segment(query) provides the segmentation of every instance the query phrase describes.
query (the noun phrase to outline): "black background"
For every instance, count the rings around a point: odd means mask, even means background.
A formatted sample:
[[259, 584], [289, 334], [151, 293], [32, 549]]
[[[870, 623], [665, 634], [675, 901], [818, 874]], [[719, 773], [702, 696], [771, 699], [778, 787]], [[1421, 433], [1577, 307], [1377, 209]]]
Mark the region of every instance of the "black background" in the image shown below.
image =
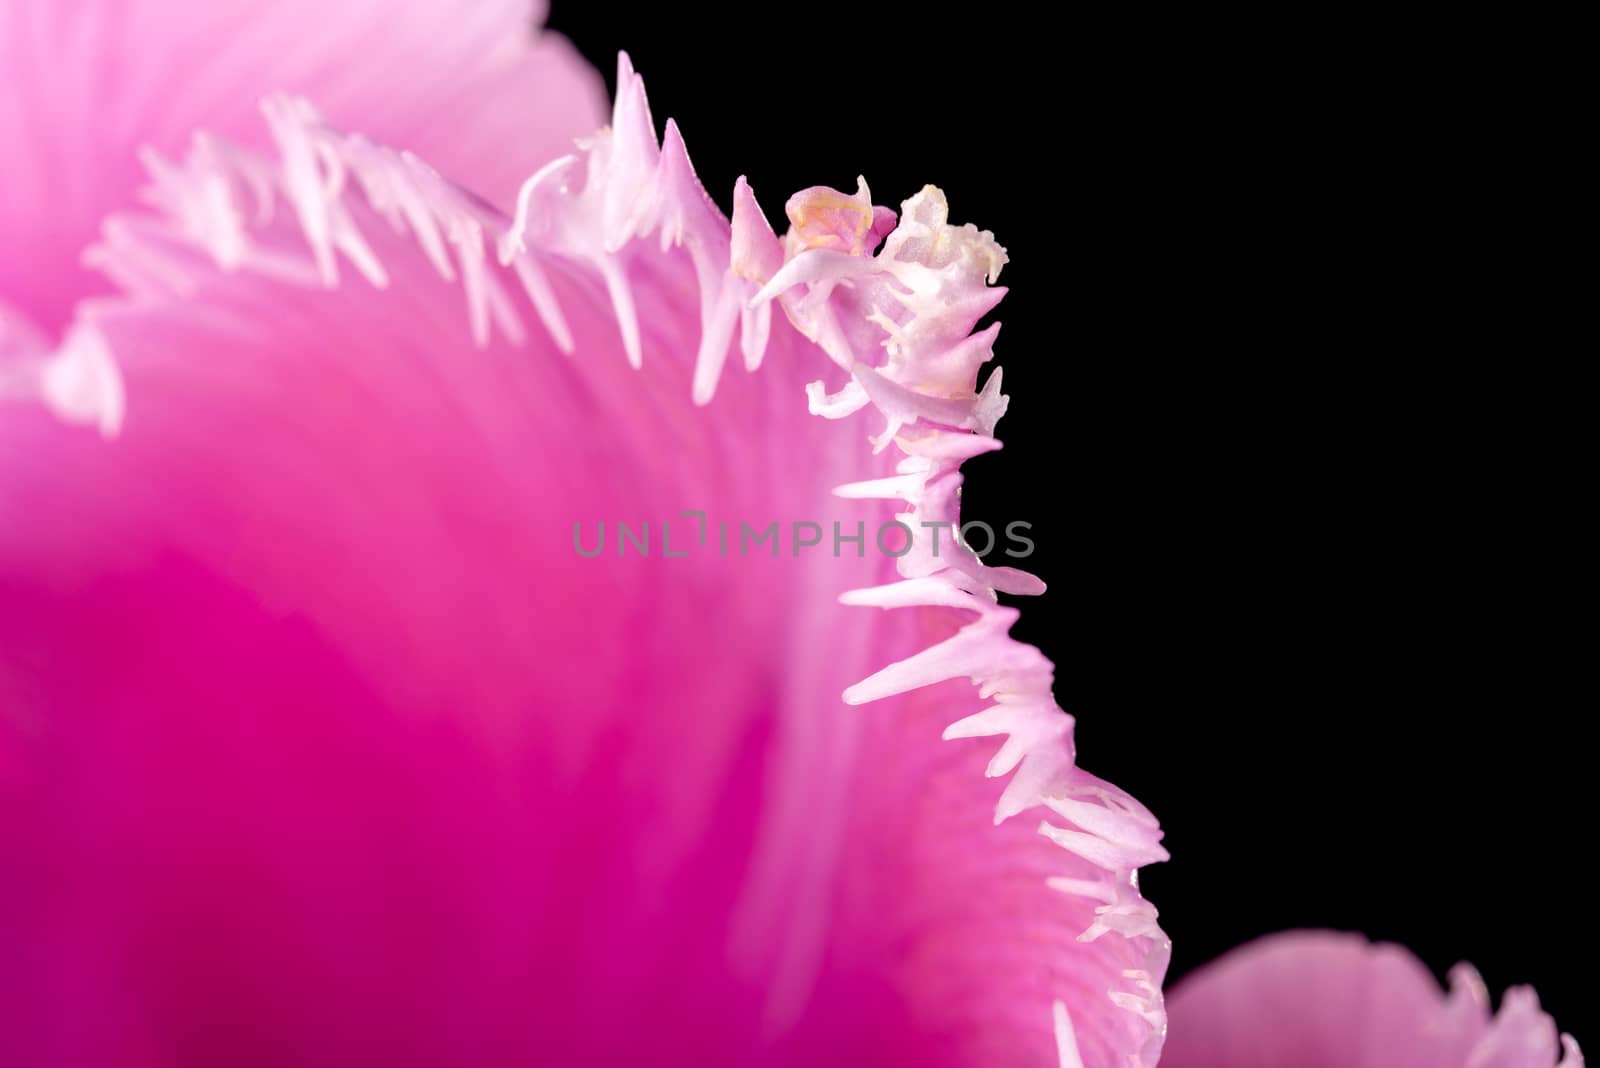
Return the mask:
[[1551, 472], [1577, 430], [1561, 416], [1557, 385], [1538, 378], [1514, 319], [1459, 287], [1500, 212], [1482, 166], [1519, 147], [1494, 55], [1463, 56], [1447, 27], [1199, 17], [1129, 11], [1119, 19], [997, 5], [970, 5], [958, 19], [926, 5], [604, 5], [557, 0], [550, 20], [614, 81], [615, 53], [625, 48], [646, 80], [657, 124], [676, 117], [701, 179], [726, 212], [735, 177], [745, 173], [780, 232], [786, 196], [813, 183], [849, 190], [864, 173], [878, 202], [894, 206], [930, 181], [947, 191], [954, 220], [990, 229], [1010, 253], [997, 356], [1013, 406], [999, 427], [1006, 451], [968, 464], [967, 517], [1032, 520], [1040, 548], [1029, 564], [1052, 586], [1016, 629], [1058, 664], [1057, 699], [1077, 718], [1081, 763], [1144, 800], [1162, 819], [1173, 861], [1146, 869], [1143, 883], [1174, 940], [1173, 978], [1250, 937], [1287, 927], [1329, 926], [1405, 943], [1440, 975], [1458, 959], [1475, 963], [1493, 991], [1532, 982], [1561, 1027], [1599, 1044], [1585, 1014], [1595, 931], [1585, 853], [1593, 850], [1585, 737], [1593, 688], [1577, 684], [1578, 641], [1591, 613], [1561, 552], [1592, 481], [1566, 482]]

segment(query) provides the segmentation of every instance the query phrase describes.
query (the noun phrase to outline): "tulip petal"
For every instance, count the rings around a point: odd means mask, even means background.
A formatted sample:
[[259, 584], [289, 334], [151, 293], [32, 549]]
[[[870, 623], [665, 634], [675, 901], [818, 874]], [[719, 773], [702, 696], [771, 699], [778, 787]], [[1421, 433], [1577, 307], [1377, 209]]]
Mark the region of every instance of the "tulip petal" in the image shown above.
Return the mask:
[[[17, 1039], [191, 1062], [475, 1064], [531, 1048], [556, 1064], [651, 1052], [665, 1063], [813, 1063], [825, 1056], [938, 1064], [1153, 1065], [1160, 1051], [1167, 942], [1137, 888], [1136, 868], [1164, 857], [1154, 819], [1132, 799], [1076, 767], [1069, 718], [1053, 704], [1049, 660], [1006, 636], [1015, 614], [994, 592], [1043, 588], [954, 540], [960, 460], [992, 448], [999, 386], [976, 387], [990, 345], [968, 341], [1005, 254], [987, 233], [947, 224], [942, 193], [922, 190], [872, 254], [894, 213], [864, 211], [851, 270], [797, 278], [766, 304], [757, 299], [772, 255], [757, 226], [738, 235], [697, 184], [674, 127], [658, 147], [638, 79], [623, 59], [614, 127], [524, 184], [513, 221], [409, 155], [330, 129], [304, 100], [268, 101], [276, 158], [210, 138], [180, 164], [151, 159], [162, 218], [118, 217], [94, 255], [125, 295], [84, 306], [73, 329], [116, 357], [129, 414], [111, 445], [31, 412], [11, 415], [0, 452], [0, 649], [0, 691], [22, 695], [0, 748], [8, 808], [35, 814], [0, 844], [20, 870], [55, 874], [6, 889], [22, 959], [52, 962]], [[871, 406], [835, 420], [811, 417], [803, 394], [831, 358], [861, 386]], [[864, 550], [885, 510], [856, 491], [891, 480], [916, 550], [896, 558]], [[783, 315], [739, 338], [753, 375], [725, 371], [733, 321], [776, 304]], [[802, 555], [801, 530], [863, 531], [851, 551]], [[95, 1036], [66, 1037], [71, 1019], [104, 1020]], [[940, 735], [953, 738], [1006, 735], [997, 753]], [[287, 1024], [264, 1037], [241, 1012]], [[171, 947], [196, 941], [209, 951], [172, 960]], [[591, 559], [585, 530], [614, 538]], [[57, 415], [84, 417], [45, 390]], [[868, 417], [888, 423], [869, 449]]]
[[1448, 997], [1419, 961], [1399, 945], [1370, 943], [1360, 935], [1302, 930], [1270, 936], [1241, 947], [1185, 978], [1169, 995], [1170, 1033], [1163, 1064], [1178, 1068], [1273, 1068], [1289, 1064], [1317, 1068], [1376, 1068], [1582, 1068], [1583, 1059], [1570, 1035], [1557, 1039], [1556, 1027], [1528, 987], [1509, 990], [1498, 1013], [1491, 1015], [1488, 994], [1476, 973], [1463, 964], [1452, 972]]

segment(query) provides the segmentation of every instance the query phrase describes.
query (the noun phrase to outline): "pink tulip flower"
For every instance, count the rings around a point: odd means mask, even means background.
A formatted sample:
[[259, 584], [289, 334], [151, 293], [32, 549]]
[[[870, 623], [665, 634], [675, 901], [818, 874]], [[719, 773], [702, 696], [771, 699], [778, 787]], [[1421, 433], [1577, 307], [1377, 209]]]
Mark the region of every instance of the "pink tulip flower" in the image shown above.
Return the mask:
[[[1071, 719], [1054, 704], [1050, 661], [1007, 635], [1018, 613], [996, 594], [1039, 594], [1043, 585], [960, 527], [961, 462], [991, 449], [1006, 400], [992, 359], [1005, 250], [927, 186], [891, 211], [859, 188], [794, 193], [776, 230], [742, 179], [728, 220], [698, 183], [677, 127], [658, 132], [626, 56], [608, 119], [599, 77], [520, 0], [181, 3], [176, 0], [7, 0], [0, 11], [0, 652], [0, 1066], [920, 1065], [1130, 1068], [1206, 1066], [1549, 1068], [1562, 1052], [1531, 991], [1512, 991], [1494, 1016], [1474, 975], [1458, 971], [1447, 997], [1403, 950], [1301, 933], [1256, 943], [1193, 975], [1163, 1007], [1168, 946], [1136, 873], [1166, 856], [1155, 819], [1131, 797], [1077, 767]], [[1583, 1064], [1566, 1036], [1561, 1068]]]
[[1018, 612], [995, 597], [1042, 586], [955, 537], [961, 461], [996, 447], [1000, 373], [978, 382], [998, 329], [973, 327], [997, 302], [1004, 251], [988, 232], [949, 223], [944, 195], [928, 186], [891, 212], [859, 190], [796, 193], [781, 238], [741, 181], [730, 222], [700, 187], [675, 126], [661, 140], [625, 57], [608, 128], [596, 78], [561, 40], [533, 37], [522, 4], [12, 0], [0, 8], [0, 144], [7, 145], [0, 234], [0, 813], [0, 1064], [55, 1066], [688, 1064], [1147, 1065], [1160, 1055], [1167, 942], [1137, 888], [1137, 868], [1164, 857], [1155, 820], [1133, 799], [1076, 767], [1071, 720], [1054, 705], [1049, 661], [1006, 635]]

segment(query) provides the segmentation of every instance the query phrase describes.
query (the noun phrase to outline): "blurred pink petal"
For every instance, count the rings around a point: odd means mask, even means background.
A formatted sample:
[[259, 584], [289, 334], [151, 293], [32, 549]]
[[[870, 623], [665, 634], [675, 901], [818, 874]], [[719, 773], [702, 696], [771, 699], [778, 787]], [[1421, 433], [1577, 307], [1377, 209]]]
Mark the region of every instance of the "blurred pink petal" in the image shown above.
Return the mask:
[[1456, 966], [1447, 996], [1426, 968], [1401, 946], [1370, 943], [1361, 935], [1299, 930], [1266, 937], [1235, 950], [1182, 980], [1169, 997], [1170, 1029], [1162, 1068], [1385, 1068], [1582, 1068], [1583, 1058], [1571, 1036], [1561, 1036], [1529, 987], [1508, 989], [1498, 1012], [1492, 1014], [1485, 985], [1468, 965]]
[[[1166, 941], [1136, 886], [1136, 868], [1165, 856], [1149, 812], [1075, 766], [1070, 720], [1052, 703], [1050, 662], [1005, 635], [1016, 615], [992, 591], [1039, 592], [1037, 580], [952, 545], [935, 555], [920, 523], [956, 520], [960, 460], [995, 446], [999, 374], [976, 390], [995, 328], [970, 336], [1005, 256], [987, 233], [948, 225], [937, 189], [854, 222], [832, 191], [806, 191], [790, 238], [780, 243], [741, 182], [731, 226], [696, 182], [674, 125], [659, 146], [640, 82], [623, 60], [612, 127], [526, 183], [513, 221], [412, 157], [334, 130], [302, 99], [274, 95], [264, 107], [275, 152], [202, 138], [181, 162], [150, 157], [156, 215], [118, 215], [92, 255], [121, 293], [83, 304], [33, 386], [38, 405], [0, 408], [0, 809], [0, 867], [22, 875], [0, 884], [0, 1042], [11, 1063], [175, 1065], [617, 1063], [710, 1064], [1153, 1065], [1160, 1049]], [[798, 552], [796, 520], [872, 533], [892, 513], [875, 498], [894, 499], [917, 544], [905, 557]], [[654, 554], [578, 555], [573, 533], [649, 523]], [[781, 552], [714, 553], [720, 522], [780, 525]], [[6, 360], [36, 359], [50, 340], [23, 325], [4, 335]], [[1008, 735], [996, 756], [939, 736]], [[111, 442], [51, 416], [99, 425]], [[666, 521], [682, 556], [663, 558]]]
[[311, 96], [331, 121], [417, 153], [448, 173], [470, 175], [474, 190], [505, 205], [523, 178], [604, 120], [603, 85], [563, 38], [534, 35], [544, 12], [530, 0], [210, 0], [11, 0], [0, 6], [0, 143], [5, 146], [5, 191], [0, 208], [0, 298], [48, 333], [62, 329], [79, 297], [108, 291], [105, 280], [78, 262], [108, 212], [134, 207], [144, 175], [140, 154], [146, 149], [181, 156], [199, 129], [259, 148], [268, 147], [257, 106], [271, 92]]

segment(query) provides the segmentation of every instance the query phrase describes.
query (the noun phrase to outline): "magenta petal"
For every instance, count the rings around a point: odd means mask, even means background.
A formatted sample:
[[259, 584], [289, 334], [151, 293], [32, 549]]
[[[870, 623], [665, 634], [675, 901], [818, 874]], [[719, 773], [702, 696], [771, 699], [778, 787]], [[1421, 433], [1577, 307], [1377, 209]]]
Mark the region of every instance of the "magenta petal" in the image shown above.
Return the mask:
[[[1160, 1052], [1167, 943], [1137, 886], [1136, 868], [1165, 856], [1149, 812], [1076, 766], [1071, 721], [1052, 702], [1050, 661], [1006, 636], [1017, 614], [993, 593], [1043, 587], [948, 540], [939, 554], [922, 526], [956, 521], [961, 460], [994, 447], [1000, 376], [976, 388], [995, 333], [969, 334], [994, 301], [1004, 252], [987, 232], [948, 224], [943, 195], [929, 186], [894, 213], [835, 193], [815, 233], [775, 237], [742, 183], [732, 225], [699, 187], [674, 126], [659, 145], [641, 84], [624, 59], [612, 127], [524, 184], [513, 222], [411, 157], [332, 130], [305, 101], [275, 96], [265, 107], [277, 155], [206, 139], [181, 163], [152, 162], [160, 218], [119, 216], [94, 254], [124, 294], [82, 307], [56, 365], [77, 374], [44, 381], [49, 406], [117, 435], [110, 443], [30, 407], [0, 409], [0, 722], [0, 807], [19, 814], [0, 837], [0, 921], [5, 1035], [26, 1062], [168, 1064], [824, 1063], [1153, 1065]], [[894, 516], [917, 535], [908, 555], [800, 553], [795, 522], [871, 532]], [[742, 526], [775, 523], [785, 543], [745, 555]], [[623, 550], [618, 521], [652, 526], [650, 558]], [[581, 552], [603, 522], [613, 539], [593, 559]], [[735, 344], [755, 374], [725, 368]], [[663, 522], [684, 555], [664, 559]], [[727, 521], [735, 552], [713, 552]], [[845, 376], [830, 398], [816, 375]]]
[[1180, 982], [1169, 999], [1170, 1032], [1162, 1064], [1171, 1068], [1277, 1068], [1284, 1065], [1326, 1068], [1554, 1068], [1581, 1068], [1584, 1061], [1570, 1035], [1557, 1039], [1556, 1027], [1528, 987], [1509, 990], [1498, 1013], [1490, 1013], [1488, 994], [1475, 972], [1464, 964], [1452, 972], [1448, 997], [1419, 961], [1399, 945], [1370, 943], [1361, 935], [1308, 931], [1269, 936], [1235, 950]]

